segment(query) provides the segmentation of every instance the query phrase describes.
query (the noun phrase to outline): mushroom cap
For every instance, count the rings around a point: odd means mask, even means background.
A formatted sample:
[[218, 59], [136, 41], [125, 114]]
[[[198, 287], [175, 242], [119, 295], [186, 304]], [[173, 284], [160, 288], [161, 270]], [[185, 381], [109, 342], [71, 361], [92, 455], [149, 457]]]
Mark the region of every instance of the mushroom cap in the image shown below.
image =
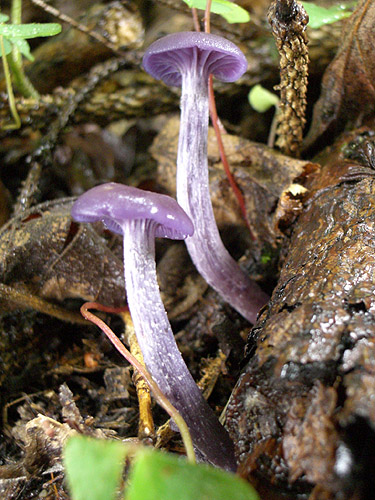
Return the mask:
[[232, 42], [220, 36], [202, 32], [179, 32], [164, 37], [156, 41], [148, 47], [143, 58], [143, 68], [155, 78], [162, 80], [168, 85], [175, 86], [181, 86], [182, 79], [181, 74], [184, 70], [189, 69], [193, 63], [197, 64], [204, 77], [212, 74], [218, 79], [225, 82], [233, 82], [243, 75], [247, 68], [247, 61], [241, 50]]
[[72, 218], [78, 222], [91, 222], [102, 221], [108, 229], [119, 234], [123, 234], [122, 225], [124, 221], [134, 219], [146, 219], [155, 221], [157, 224], [154, 236], [175, 239], [184, 239], [194, 233], [194, 227], [189, 217], [175, 200], [168, 196], [139, 189], [134, 187], [112, 182], [94, 187], [80, 196], [73, 205], [71, 212]]

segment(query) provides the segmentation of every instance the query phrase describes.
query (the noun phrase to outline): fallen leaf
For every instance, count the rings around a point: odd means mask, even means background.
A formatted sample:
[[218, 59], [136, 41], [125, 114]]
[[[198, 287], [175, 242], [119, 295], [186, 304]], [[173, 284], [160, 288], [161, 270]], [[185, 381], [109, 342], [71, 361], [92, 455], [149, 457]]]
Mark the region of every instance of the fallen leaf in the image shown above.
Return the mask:
[[[283, 237], [278, 225], [280, 212], [277, 208], [283, 193], [288, 191], [290, 186], [297, 181], [302, 183], [311, 175], [319, 169], [319, 165], [306, 161], [297, 160], [281, 154], [262, 144], [252, 142], [240, 137], [225, 133], [222, 138], [232, 173], [244, 197], [246, 211], [252, 233], [261, 241], [275, 246], [275, 239]], [[208, 138], [208, 159], [210, 175], [210, 193], [216, 220], [220, 230], [226, 225], [245, 225], [237, 200], [228, 182], [221, 161], [214, 130], [210, 127]], [[175, 177], [179, 122], [178, 118], [172, 117], [167, 123], [155, 140], [151, 149], [151, 153], [158, 162], [158, 182], [175, 197]], [[288, 209], [283, 197], [283, 208], [282, 212], [283, 226], [286, 222]], [[295, 218], [295, 203], [290, 207], [289, 214]]]
[[343, 43], [336, 56], [325, 72], [322, 83], [321, 95], [314, 108], [312, 125], [304, 142], [304, 148], [309, 149], [323, 136], [331, 143], [335, 136], [349, 125], [358, 127], [370, 116], [374, 115], [375, 103], [375, 61], [373, 55], [373, 51], [375, 44], [375, 33], [374, 29], [375, 17], [375, 3], [371, 0], [361, 0], [353, 14], [346, 22], [342, 38]]
[[61, 199], [39, 205], [25, 213], [10, 220], [0, 231], [0, 281], [5, 284], [47, 299], [63, 300], [67, 298], [79, 298], [90, 301], [98, 301], [114, 307], [124, 306], [125, 296], [121, 255], [121, 241], [110, 236], [116, 245], [118, 252], [111, 250], [104, 236], [103, 229], [98, 226], [96, 231], [91, 225], [79, 225], [72, 221], [70, 214], [73, 199]]

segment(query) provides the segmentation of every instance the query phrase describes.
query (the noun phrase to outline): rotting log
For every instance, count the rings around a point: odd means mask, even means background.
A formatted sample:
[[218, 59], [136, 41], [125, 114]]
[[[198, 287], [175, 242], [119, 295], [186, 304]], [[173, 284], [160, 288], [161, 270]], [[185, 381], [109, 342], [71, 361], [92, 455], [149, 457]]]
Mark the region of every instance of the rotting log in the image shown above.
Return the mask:
[[294, 225], [280, 277], [269, 304], [250, 333], [247, 348], [248, 363], [233, 392], [227, 410], [227, 426], [235, 443], [241, 475], [251, 480], [266, 497], [281, 498], [337, 499], [367, 498], [366, 491], [374, 491], [372, 468], [374, 462], [375, 414], [375, 174], [374, 166], [375, 136], [373, 131], [363, 129], [341, 139], [326, 159], [321, 158], [322, 172], [311, 181], [305, 208]]

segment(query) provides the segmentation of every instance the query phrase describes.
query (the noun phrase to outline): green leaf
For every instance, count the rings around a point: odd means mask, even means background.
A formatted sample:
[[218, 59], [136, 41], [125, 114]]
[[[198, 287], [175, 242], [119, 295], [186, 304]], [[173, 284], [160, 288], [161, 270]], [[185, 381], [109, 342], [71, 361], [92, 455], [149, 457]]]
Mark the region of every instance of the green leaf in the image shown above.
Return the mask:
[[0, 23], [3, 23], [8, 21], [9, 20], [9, 16], [8, 16], [4, 14], [0, 13]]
[[83, 436], [76, 436], [69, 439], [65, 447], [64, 458], [67, 479], [73, 500], [114, 500], [120, 483], [126, 452], [126, 448], [121, 442], [115, 441], [94, 439]]
[[[239, 6], [227, 0], [212, 0], [211, 8], [211, 12], [221, 15], [229, 23], [244, 23], [250, 21], [250, 14], [246, 10]], [[207, 0], [183, 0], [190, 8], [194, 7], [205, 11]]]
[[270, 261], [271, 263], [271, 256], [266, 254], [264, 255], [262, 255], [260, 261], [261, 259], [261, 264], [265, 265], [269, 263]]
[[125, 496], [125, 500], [229, 500], [259, 500], [257, 493], [249, 484], [232, 474], [203, 464], [195, 465], [172, 455], [145, 449], [141, 449], [137, 454], [137, 459], [132, 468], [128, 487]]
[[[12, 46], [10, 42], [5, 38], [3, 36], [3, 42], [4, 46], [5, 54], [6, 55], [10, 54], [12, 50]], [[1, 56], [2, 56], [1, 52], [0, 55]]]
[[34, 61], [34, 57], [32, 55], [30, 51], [30, 47], [28, 43], [25, 39], [19, 38], [9, 38], [8, 40], [13, 46], [17, 47], [21, 54], [22, 54], [28, 59], [31, 61]]
[[57, 34], [61, 32], [61, 25], [56, 23], [31, 23], [29, 24], [21, 24], [17, 25], [9, 24], [0, 24], [0, 34], [7, 38], [19, 38], [26, 39], [39, 37], [52, 36]]
[[266, 112], [269, 108], [273, 106], [277, 106], [279, 102], [279, 99], [277, 95], [269, 91], [263, 87], [259, 83], [251, 89], [248, 95], [249, 103], [257, 112], [261, 113]]
[[315, 29], [319, 28], [324, 25], [333, 23], [339, 20], [350, 16], [352, 12], [348, 10], [355, 6], [356, 2], [354, 2], [347, 4], [343, 4], [339, 3], [328, 8], [322, 7], [310, 2], [306, 2], [302, 2], [302, 3], [309, 17], [309, 27]]

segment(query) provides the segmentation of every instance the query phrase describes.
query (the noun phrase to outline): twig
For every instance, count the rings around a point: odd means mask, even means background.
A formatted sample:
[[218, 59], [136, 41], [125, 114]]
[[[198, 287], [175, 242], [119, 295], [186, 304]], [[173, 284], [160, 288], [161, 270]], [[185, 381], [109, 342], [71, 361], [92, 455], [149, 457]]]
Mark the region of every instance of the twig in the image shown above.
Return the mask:
[[202, 391], [204, 398], [207, 400], [210, 396], [215, 386], [219, 376], [225, 366], [226, 356], [222, 351], [219, 351], [216, 357], [208, 360], [206, 365], [203, 369], [203, 375], [197, 384]]
[[116, 46], [107, 39], [98, 33], [88, 28], [83, 24], [79, 23], [69, 16], [65, 14], [41, 0], [31, 0], [32, 3], [40, 7], [45, 11], [62, 21], [67, 23], [76, 29], [88, 35], [104, 45], [115, 53], [121, 56], [126, 54], [122, 51], [118, 50]]
[[212, 0], [207, 0], [206, 3], [205, 15], [204, 20], [204, 28], [206, 33], [210, 33], [210, 29], [211, 29], [210, 25], [210, 21], [211, 15], [210, 17], [211, 10]]
[[218, 145], [220, 155], [227, 178], [237, 200], [242, 216], [245, 221], [249, 231], [251, 239], [255, 241], [256, 239], [251, 229], [247, 215], [245, 202], [242, 193], [237, 184], [230, 169], [222, 139], [214, 96], [212, 74], [209, 77], [209, 93], [210, 111], [211, 121], [214, 128]]
[[[152, 404], [150, 390], [146, 382], [138, 371], [134, 369], [133, 380], [137, 393], [139, 408], [139, 415], [138, 438], [142, 440], [146, 439], [152, 441], [155, 439], [155, 431], [151, 408]], [[133, 323], [131, 316], [127, 309], [125, 312], [121, 312], [120, 315], [125, 325], [125, 338], [131, 353], [144, 366], [143, 356], [137, 340]]]
[[19, 290], [4, 284], [0, 282], [0, 297], [2, 301], [8, 301], [17, 307], [23, 309], [32, 309], [59, 319], [65, 321], [73, 323], [84, 324], [84, 322], [79, 314], [65, 309], [49, 302], [33, 294]]
[[170, 416], [174, 420], [180, 431], [185, 448], [188, 460], [194, 463], [196, 462], [195, 454], [190, 434], [187, 426], [184, 420], [176, 409], [169, 401], [161, 391], [153, 379], [148, 371], [126, 348], [106, 323], [89, 311], [89, 309], [95, 309], [106, 312], [111, 309], [94, 302], [86, 302], [80, 309], [84, 318], [93, 323], [101, 329], [124, 358], [141, 374], [153, 393], [155, 398], [159, 404]]

